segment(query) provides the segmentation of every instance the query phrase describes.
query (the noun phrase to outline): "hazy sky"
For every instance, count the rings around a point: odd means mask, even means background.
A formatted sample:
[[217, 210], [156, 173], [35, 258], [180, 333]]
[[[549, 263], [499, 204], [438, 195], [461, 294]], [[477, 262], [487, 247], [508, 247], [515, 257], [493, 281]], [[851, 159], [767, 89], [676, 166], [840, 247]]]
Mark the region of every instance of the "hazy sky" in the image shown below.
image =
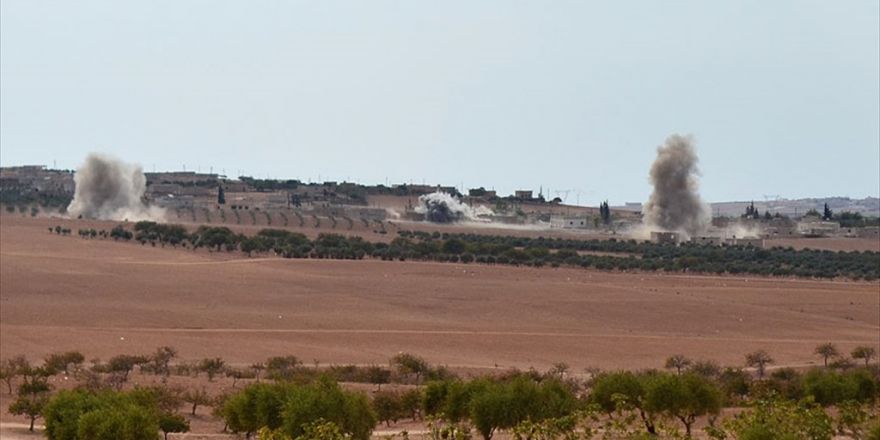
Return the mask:
[[45, 164], [74, 169], [89, 151], [106, 152], [156, 170], [186, 169], [248, 175], [381, 183], [406, 181], [492, 187], [503, 193], [519, 188], [572, 190], [567, 201], [595, 204], [606, 197], [614, 203], [646, 200], [651, 190], [646, 177], [657, 147], [670, 133], [691, 133], [696, 137], [701, 160], [703, 197], [711, 201], [838, 195], [860, 197], [880, 194], [880, 1], [628, 1], [624, 2], [550, 1], [146, 1], [130, 2], [3, 0], [0, 9], [0, 158], [2, 165]]

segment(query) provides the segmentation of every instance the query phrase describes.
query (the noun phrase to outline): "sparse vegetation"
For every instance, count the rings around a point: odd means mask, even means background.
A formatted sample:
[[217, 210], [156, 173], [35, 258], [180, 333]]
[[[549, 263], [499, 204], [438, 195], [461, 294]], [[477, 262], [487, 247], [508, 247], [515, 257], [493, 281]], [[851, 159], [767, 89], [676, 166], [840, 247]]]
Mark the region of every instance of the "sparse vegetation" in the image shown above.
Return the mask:
[[202, 389], [189, 389], [184, 392], [181, 397], [184, 402], [191, 406], [191, 415], [196, 415], [196, 412], [199, 406], [203, 406], [211, 404], [213, 400], [203, 387]]
[[[201, 406], [211, 406], [231, 431], [263, 438], [312, 438], [309, 430], [320, 424], [332, 434], [354, 439], [368, 439], [377, 422], [389, 426], [402, 420], [425, 421], [429, 431], [466, 439], [474, 433], [488, 440], [502, 430], [520, 439], [531, 438], [596, 438], [601, 432], [619, 439], [642, 435], [692, 438], [698, 418], [709, 420], [704, 432], [710, 438], [804, 438], [829, 439], [833, 432], [865, 439], [880, 420], [874, 408], [880, 397], [880, 379], [874, 369], [856, 367], [841, 373], [830, 367], [812, 368], [804, 373], [788, 368], [778, 369], [759, 381], [738, 369], [721, 369], [711, 361], [692, 361], [680, 355], [671, 356], [665, 363], [674, 373], [653, 370], [605, 372], [589, 380], [567, 378], [568, 364], [558, 363], [544, 373], [534, 371], [507, 371], [463, 380], [411, 353], [401, 353], [390, 358], [389, 367], [329, 366], [323, 369], [305, 365], [295, 356], [277, 356], [237, 374], [218, 357], [176, 364], [187, 368], [172, 368], [168, 365], [178, 354], [171, 347], [161, 347], [151, 356], [117, 355], [104, 364], [97, 361], [73, 377], [82, 384], [75, 390], [63, 390], [52, 396], [48, 378], [83, 363], [79, 352], [73, 351], [48, 355], [41, 366], [34, 367], [22, 356], [3, 361], [3, 371], [15, 370], [12, 381], [21, 378], [17, 397], [9, 407], [10, 414], [27, 416], [32, 425], [37, 418], [45, 416], [48, 439], [98, 439], [123, 438], [146, 439], [190, 429], [186, 418], [177, 412], [183, 402], [193, 417]], [[112, 377], [139, 364], [142, 372], [163, 376], [171, 369], [185, 375], [195, 371], [223, 370], [232, 381], [251, 379], [239, 392], [213, 397], [202, 387], [135, 386], [129, 391], [120, 390]], [[345, 390], [338, 382], [423, 384], [416, 387], [393, 390], [377, 390], [369, 395]], [[722, 406], [744, 406], [748, 409], [718, 420]], [[756, 351], [748, 356], [769, 363], [767, 352]], [[264, 370], [273, 383], [259, 383], [257, 371]]]
[[831, 343], [825, 343], [816, 347], [814, 353], [823, 358], [824, 366], [827, 367], [828, 365], [828, 360], [838, 357], [840, 354], [835, 345]]
[[26, 191], [7, 188], [0, 192], [0, 204], [5, 205], [8, 212], [14, 212], [16, 205], [22, 213], [29, 206], [33, 205], [45, 208], [51, 208], [61, 210], [65, 210], [70, 204], [72, 200], [72, 194], [54, 192]]
[[866, 368], [872, 359], [876, 357], [876, 352], [874, 348], [869, 346], [858, 346], [852, 351], [851, 355], [853, 359], [862, 359], [865, 363]]
[[199, 364], [199, 370], [205, 373], [210, 381], [213, 381], [215, 376], [219, 374], [224, 370], [225, 366], [225, 362], [220, 358], [207, 358], [202, 360]]
[[677, 374], [681, 374], [683, 370], [688, 368], [692, 364], [691, 360], [680, 354], [678, 354], [667, 358], [664, 366], [668, 369], [675, 369]]
[[34, 431], [34, 425], [37, 418], [42, 416], [48, 402], [51, 389], [47, 379], [52, 374], [47, 368], [41, 367], [33, 367], [26, 365], [19, 370], [19, 374], [24, 379], [18, 389], [17, 399], [10, 404], [9, 409], [10, 414], [17, 415], [23, 415], [29, 417], [29, 431]]
[[75, 351], [69, 351], [69, 352], [50, 354], [52, 355], [47, 356], [44, 362], [44, 368], [51, 374], [55, 374], [62, 371], [65, 375], [69, 375], [72, 369], [78, 369], [81, 364], [86, 360], [82, 353]]
[[768, 353], [763, 350], [760, 350], [753, 352], [746, 355], [746, 365], [749, 367], [755, 368], [758, 374], [759, 378], [763, 378], [765, 374], [766, 368], [767, 365], [773, 363], [773, 360]]

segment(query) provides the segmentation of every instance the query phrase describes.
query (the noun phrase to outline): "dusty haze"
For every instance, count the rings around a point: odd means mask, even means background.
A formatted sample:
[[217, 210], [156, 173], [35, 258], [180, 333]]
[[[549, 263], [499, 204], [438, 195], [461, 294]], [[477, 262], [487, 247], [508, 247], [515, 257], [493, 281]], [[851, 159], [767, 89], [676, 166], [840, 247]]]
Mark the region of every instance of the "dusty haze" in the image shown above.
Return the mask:
[[491, 210], [482, 206], [472, 207], [465, 204], [455, 197], [450, 194], [443, 192], [434, 192], [434, 193], [423, 195], [419, 197], [419, 206], [415, 207], [416, 212], [424, 214], [427, 221], [438, 223], [448, 223], [465, 220], [478, 220], [478, 215], [491, 214]]
[[67, 211], [74, 217], [81, 216], [85, 218], [109, 220], [163, 220], [164, 212], [161, 208], [148, 206], [142, 200], [146, 186], [146, 179], [141, 167], [135, 164], [129, 164], [106, 155], [91, 153], [77, 170], [74, 177], [75, 185], [75, 195]]
[[657, 149], [657, 156], [650, 170], [650, 181], [654, 189], [644, 208], [644, 224], [651, 229], [680, 232], [692, 236], [704, 233], [711, 222], [711, 212], [709, 206], [702, 201], [698, 192], [698, 160], [692, 137], [673, 134], [667, 138], [664, 144]]

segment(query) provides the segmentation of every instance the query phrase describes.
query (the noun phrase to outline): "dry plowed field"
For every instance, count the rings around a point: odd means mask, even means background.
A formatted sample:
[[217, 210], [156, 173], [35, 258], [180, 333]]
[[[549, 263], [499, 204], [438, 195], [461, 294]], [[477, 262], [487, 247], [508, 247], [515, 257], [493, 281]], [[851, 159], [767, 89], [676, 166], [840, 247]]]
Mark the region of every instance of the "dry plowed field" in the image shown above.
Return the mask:
[[816, 362], [812, 349], [821, 342], [835, 342], [844, 352], [861, 343], [877, 346], [880, 339], [880, 283], [613, 273], [586, 270], [375, 261], [289, 260], [146, 246], [102, 240], [84, 240], [76, 237], [77, 222], [66, 221], [74, 236], [61, 237], [47, 231], [57, 220], [3, 216], [0, 225], [0, 358], [22, 353], [34, 359], [59, 350], [82, 350], [88, 359], [124, 353], [148, 353], [162, 345], [175, 346], [185, 360], [219, 355], [232, 364], [248, 364], [274, 355], [294, 354], [304, 360], [325, 363], [384, 363], [400, 350], [420, 354], [432, 362], [457, 367], [547, 367], [562, 360], [579, 372], [585, 367], [618, 368], [661, 367], [666, 356], [676, 353], [740, 366], [745, 353], [764, 348], [781, 364], [802, 365]]

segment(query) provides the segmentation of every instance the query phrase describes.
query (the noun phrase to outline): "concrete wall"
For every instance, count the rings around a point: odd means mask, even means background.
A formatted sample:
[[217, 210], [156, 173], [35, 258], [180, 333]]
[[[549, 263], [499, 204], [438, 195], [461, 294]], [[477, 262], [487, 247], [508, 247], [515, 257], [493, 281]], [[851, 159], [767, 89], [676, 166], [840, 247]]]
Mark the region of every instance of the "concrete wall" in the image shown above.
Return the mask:
[[552, 228], [571, 229], [585, 229], [590, 227], [591, 221], [585, 217], [574, 217], [554, 216], [550, 216], [550, 224]]

